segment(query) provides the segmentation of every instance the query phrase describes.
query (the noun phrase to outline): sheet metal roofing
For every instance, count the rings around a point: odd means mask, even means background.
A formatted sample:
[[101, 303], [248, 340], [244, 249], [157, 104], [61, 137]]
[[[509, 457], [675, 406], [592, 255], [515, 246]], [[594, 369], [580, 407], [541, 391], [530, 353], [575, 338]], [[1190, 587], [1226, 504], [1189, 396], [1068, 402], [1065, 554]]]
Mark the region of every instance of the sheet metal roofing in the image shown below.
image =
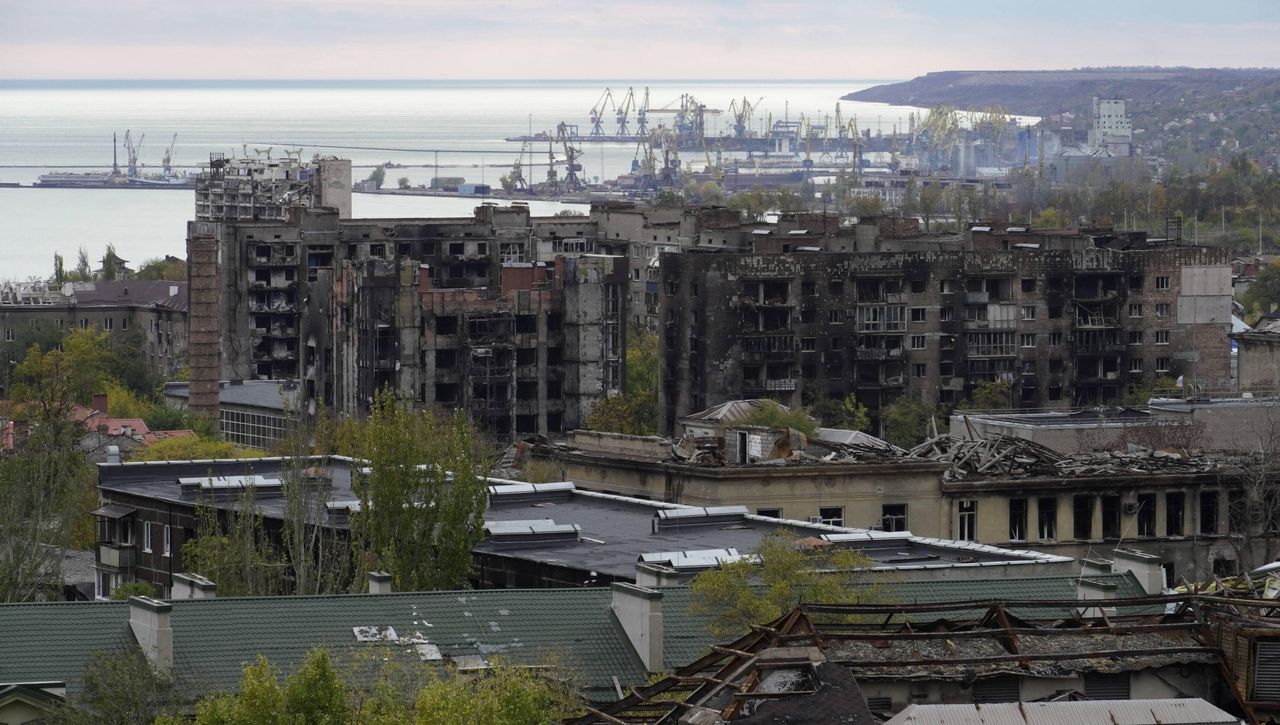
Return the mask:
[[910, 705], [885, 725], [1078, 725], [1082, 723], [1106, 723], [1113, 725], [1233, 724], [1241, 721], [1237, 718], [1200, 698], [1179, 699], [1002, 703], [974, 704]]
[[[296, 381], [264, 380], [247, 380], [243, 381], [220, 381], [219, 400], [221, 405], [235, 405], [283, 411], [287, 407], [297, 409], [299, 402], [299, 389]], [[189, 382], [166, 382], [164, 395], [184, 399], [189, 398]]]

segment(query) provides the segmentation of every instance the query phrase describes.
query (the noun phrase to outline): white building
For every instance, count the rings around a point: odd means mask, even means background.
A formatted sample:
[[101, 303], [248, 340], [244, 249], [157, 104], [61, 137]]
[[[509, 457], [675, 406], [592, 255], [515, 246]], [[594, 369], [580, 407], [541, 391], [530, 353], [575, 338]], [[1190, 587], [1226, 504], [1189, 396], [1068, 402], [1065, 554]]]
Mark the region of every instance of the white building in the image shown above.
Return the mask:
[[1126, 100], [1122, 98], [1106, 98], [1094, 97], [1093, 104], [1092, 125], [1088, 137], [1089, 146], [1095, 151], [1105, 150], [1114, 156], [1127, 157], [1131, 154], [1132, 125], [1126, 111]]

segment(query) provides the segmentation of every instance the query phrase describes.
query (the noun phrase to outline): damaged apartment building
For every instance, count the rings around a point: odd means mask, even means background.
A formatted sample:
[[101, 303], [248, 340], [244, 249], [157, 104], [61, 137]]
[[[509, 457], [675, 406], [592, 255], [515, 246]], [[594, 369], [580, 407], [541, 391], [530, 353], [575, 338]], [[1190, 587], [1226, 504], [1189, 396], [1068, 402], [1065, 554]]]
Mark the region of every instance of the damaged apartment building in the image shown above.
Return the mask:
[[1168, 246], [1137, 250], [1100, 248], [838, 253], [806, 248], [787, 254], [663, 254], [658, 272], [662, 377], [663, 430], [671, 433], [678, 418], [728, 400], [770, 397], [793, 407], [853, 394], [874, 414], [906, 392], [942, 406], [960, 403], [980, 384], [1001, 380], [1010, 386], [1009, 407], [1051, 408], [1112, 403], [1160, 376], [1208, 386], [1227, 384], [1231, 374], [1229, 341], [1231, 298], [1229, 257], [1219, 249]]
[[388, 388], [417, 403], [465, 411], [493, 436], [557, 432], [579, 426], [593, 402], [621, 388], [623, 371], [626, 258], [594, 254], [595, 225], [587, 218], [532, 218], [526, 206], [483, 205], [469, 218], [343, 220], [332, 208], [291, 208], [281, 221], [191, 222], [192, 279], [203, 278], [214, 300], [200, 329], [216, 331], [217, 344], [203, 349], [209, 358], [193, 359], [192, 407], [198, 409], [196, 374], [224, 379], [300, 379], [306, 407], [321, 403], [338, 412], [356, 414], [366, 408], [377, 390]]

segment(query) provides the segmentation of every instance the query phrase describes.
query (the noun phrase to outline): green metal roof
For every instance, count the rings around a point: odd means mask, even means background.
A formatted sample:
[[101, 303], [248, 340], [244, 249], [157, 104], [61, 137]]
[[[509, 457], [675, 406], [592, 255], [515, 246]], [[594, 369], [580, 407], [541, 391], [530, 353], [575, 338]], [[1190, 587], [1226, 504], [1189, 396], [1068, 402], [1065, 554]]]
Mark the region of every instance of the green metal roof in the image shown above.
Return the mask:
[[[443, 656], [475, 655], [537, 665], [553, 657], [576, 673], [590, 698], [614, 700], [613, 675], [626, 687], [645, 683], [648, 676], [611, 611], [610, 588], [567, 589], [481, 590], [397, 594], [176, 600], [171, 602], [175, 668], [181, 682], [198, 693], [236, 690], [243, 665], [262, 654], [285, 673], [290, 672], [313, 646], [328, 646], [338, 658], [382, 645], [356, 641], [353, 626], [391, 626], [402, 639], [416, 636], [438, 647]], [[87, 659], [94, 650], [117, 651], [135, 644], [128, 622], [128, 605], [123, 602], [0, 604], [0, 684], [39, 681], [65, 681], [73, 691], [78, 687]], [[888, 582], [880, 594], [885, 603], [915, 603], [994, 599], [1074, 599], [1076, 576], [1017, 579], [910, 582]], [[689, 615], [689, 589], [663, 588], [664, 665], [671, 669], [695, 660], [714, 642], [703, 620]], [[1130, 575], [1105, 575], [1090, 577], [1117, 584], [1117, 597], [1142, 596], [1137, 581]], [[418, 658], [411, 643], [387, 645], [402, 657]]]

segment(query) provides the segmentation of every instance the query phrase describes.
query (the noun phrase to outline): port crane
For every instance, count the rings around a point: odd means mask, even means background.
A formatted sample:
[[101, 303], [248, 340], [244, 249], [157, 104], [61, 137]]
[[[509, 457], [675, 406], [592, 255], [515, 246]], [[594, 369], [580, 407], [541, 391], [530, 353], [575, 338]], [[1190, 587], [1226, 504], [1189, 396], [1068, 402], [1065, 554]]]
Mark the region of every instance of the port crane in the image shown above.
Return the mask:
[[591, 137], [600, 137], [605, 135], [602, 126], [602, 122], [605, 114], [612, 105], [615, 111], [617, 107], [610, 88], [606, 88], [603, 94], [597, 102], [592, 108], [590, 112], [591, 129], [590, 134]]
[[750, 137], [754, 110], [764, 100], [763, 96], [754, 103], [750, 102], [748, 98], [744, 96], [739, 104], [736, 99], [731, 101], [728, 112], [733, 118], [733, 137], [737, 139], [744, 139]]
[[163, 157], [162, 169], [164, 177], [168, 177], [172, 175], [172, 158], [174, 147], [176, 143], [177, 133], [175, 133], [169, 145], [165, 150]]
[[138, 158], [143, 141], [145, 138], [145, 133], [140, 136], [136, 144], [133, 142], [130, 130], [126, 130], [124, 142], [127, 153], [127, 173], [128, 177], [133, 178], [138, 176]]
[[630, 87], [622, 102], [615, 106], [617, 127], [616, 134], [619, 139], [629, 136], [628, 123], [628, 116], [636, 104], [634, 87]]
[[561, 186], [556, 169], [556, 159], [554, 145], [554, 141], [548, 137], [548, 168], [542, 190], [545, 195], [555, 195], [559, 194], [561, 190]]
[[519, 155], [514, 160], [509, 178], [512, 188], [517, 191], [527, 191], [528, 187], [523, 172], [523, 161], [526, 154], [531, 154], [530, 143], [526, 140], [522, 145]]
[[583, 185], [578, 175], [582, 170], [582, 166], [578, 161], [581, 155], [581, 151], [570, 144], [571, 133], [568, 124], [562, 123], [557, 126], [556, 140], [561, 142], [565, 157], [565, 176], [563, 185], [564, 191], [570, 193], [583, 190]]

